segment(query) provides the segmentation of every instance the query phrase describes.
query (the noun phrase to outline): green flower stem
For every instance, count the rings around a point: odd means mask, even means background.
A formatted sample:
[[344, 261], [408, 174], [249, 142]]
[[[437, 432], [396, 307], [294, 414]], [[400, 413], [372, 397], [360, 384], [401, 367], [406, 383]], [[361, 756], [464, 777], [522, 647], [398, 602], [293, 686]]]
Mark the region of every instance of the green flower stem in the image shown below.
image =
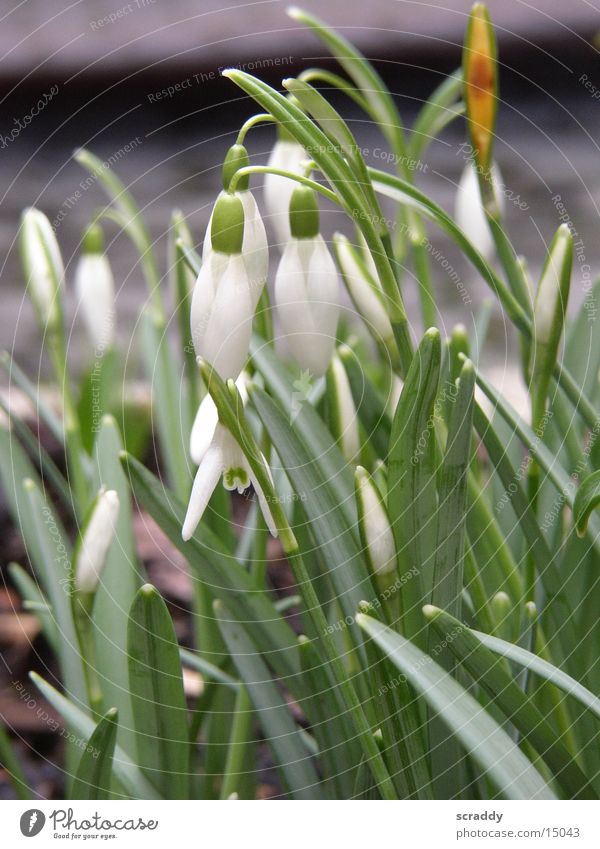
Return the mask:
[[247, 134], [249, 130], [260, 124], [268, 122], [273, 123], [275, 120], [271, 114], [267, 113], [258, 113], [245, 121], [238, 133], [236, 144], [243, 145]]
[[306, 176], [269, 166], [263, 166], [251, 165], [239, 169], [233, 176], [230, 183], [230, 191], [235, 192], [238, 181], [242, 178], [251, 174], [268, 173], [288, 178], [307, 186], [326, 197], [331, 201], [341, 206], [339, 197], [331, 190], [319, 183]]
[[174, 270], [175, 280], [177, 321], [179, 334], [183, 349], [184, 368], [189, 396], [190, 423], [193, 423], [200, 401], [199, 392], [199, 378], [195, 354], [191, 340], [189, 317], [189, 292], [187, 276], [187, 267], [184, 253], [178, 239], [175, 245], [175, 266]]
[[67, 464], [68, 477], [74, 496], [76, 513], [82, 518], [88, 506], [89, 494], [88, 481], [85, 473], [83, 460], [84, 456], [84, 451], [78, 416], [69, 380], [63, 334], [62, 330], [57, 333], [51, 334], [48, 341], [50, 355], [57, 382], [62, 389], [64, 441]]
[[84, 597], [79, 593], [75, 591], [72, 597], [73, 618], [80, 648], [82, 664], [90, 708], [93, 714], [98, 718], [102, 717], [103, 701], [102, 693], [96, 669], [96, 656], [94, 630], [93, 622], [91, 617], [93, 598], [88, 596]]

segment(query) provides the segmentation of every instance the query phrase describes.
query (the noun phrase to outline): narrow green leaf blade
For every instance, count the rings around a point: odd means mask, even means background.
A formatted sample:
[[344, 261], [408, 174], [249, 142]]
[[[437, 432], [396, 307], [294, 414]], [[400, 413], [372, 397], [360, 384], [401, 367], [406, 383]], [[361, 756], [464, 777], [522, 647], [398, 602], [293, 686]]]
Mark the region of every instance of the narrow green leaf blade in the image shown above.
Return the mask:
[[590, 517], [594, 509], [600, 505], [600, 469], [587, 476], [584, 480], [583, 480], [576, 493], [573, 505], [573, 515], [577, 533], [581, 538], [585, 535]]
[[73, 800], [105, 800], [111, 798], [112, 763], [116, 743], [118, 723], [118, 711], [113, 707], [100, 720], [89, 740], [81, 758], [73, 784], [70, 796]]
[[178, 646], [172, 622], [165, 603], [155, 588], [147, 584], [140, 589], [131, 608], [127, 648], [129, 657], [130, 689], [136, 736], [138, 763], [166, 799], [189, 799], [190, 787], [190, 756], [187, 711]]
[[220, 602], [215, 602], [214, 606], [221, 632], [241, 678], [245, 683], [248, 693], [261, 722], [264, 734], [268, 739], [286, 784], [295, 799], [315, 799], [320, 797], [320, 782], [301, 735], [280, 692], [275, 684], [265, 663], [245, 629]]
[[[30, 676], [42, 694], [63, 717], [68, 725], [74, 728], [84, 739], [88, 739], [93, 733], [96, 727], [95, 721], [33, 671]], [[127, 794], [133, 799], [158, 799], [160, 795], [154, 786], [150, 784], [134, 761], [117, 745], [113, 757], [113, 768], [114, 774]]]
[[552, 727], [540, 712], [533, 701], [521, 688], [495, 655], [483, 645], [476, 635], [466, 627], [461, 627], [459, 620], [436, 607], [428, 606], [423, 610], [427, 620], [438, 636], [445, 640], [452, 634], [452, 640], [447, 640], [449, 649], [474, 680], [485, 689], [494, 702], [544, 759], [556, 777], [567, 798], [597, 798], [592, 787]]
[[554, 794], [530, 762], [513, 742], [508, 735], [464, 689], [445, 671], [440, 668], [429, 656], [422, 652], [403, 637], [372, 618], [359, 613], [356, 621], [375, 641], [440, 719], [459, 740], [473, 759], [493, 783], [505, 799], [555, 799]]
[[433, 328], [425, 334], [411, 364], [393, 420], [388, 466], [388, 510], [395, 540], [401, 574], [416, 566], [420, 573], [403, 587], [404, 619], [405, 633], [411, 637], [416, 636], [422, 628], [421, 606], [429, 601], [432, 587], [435, 546], [436, 504], [434, 407], [439, 385], [441, 358], [441, 345], [439, 332]]

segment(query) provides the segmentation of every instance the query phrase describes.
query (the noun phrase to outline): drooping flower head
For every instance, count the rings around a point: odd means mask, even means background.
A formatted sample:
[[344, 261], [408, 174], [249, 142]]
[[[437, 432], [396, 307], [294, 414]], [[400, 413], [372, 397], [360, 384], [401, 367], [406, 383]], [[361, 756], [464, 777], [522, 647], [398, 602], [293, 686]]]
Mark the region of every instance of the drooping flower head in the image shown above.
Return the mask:
[[114, 302], [114, 280], [109, 262], [104, 253], [102, 230], [98, 224], [93, 224], [87, 229], [83, 242], [83, 253], [77, 265], [75, 276], [75, 286], [80, 308], [87, 331], [96, 350], [103, 351], [111, 347], [114, 340], [115, 311]]
[[211, 247], [201, 267], [194, 289], [191, 308], [191, 334], [197, 356], [204, 358], [224, 380], [237, 378], [245, 363], [249, 348], [254, 307], [249, 276], [242, 252], [245, 219], [243, 203], [238, 196], [222, 193], [216, 202], [211, 221]]
[[314, 376], [321, 376], [326, 371], [334, 350], [339, 313], [340, 284], [335, 264], [325, 242], [319, 232], [319, 213], [315, 193], [309, 187], [299, 186], [293, 192], [289, 212], [291, 237], [280, 260], [275, 281], [275, 301], [283, 335], [294, 358], [301, 368], [307, 370]]

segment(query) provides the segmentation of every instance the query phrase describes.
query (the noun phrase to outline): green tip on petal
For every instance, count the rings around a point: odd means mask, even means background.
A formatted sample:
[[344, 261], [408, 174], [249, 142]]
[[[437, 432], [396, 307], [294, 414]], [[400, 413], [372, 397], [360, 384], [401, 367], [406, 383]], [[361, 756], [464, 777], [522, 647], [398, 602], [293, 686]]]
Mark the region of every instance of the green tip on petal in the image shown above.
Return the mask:
[[[249, 159], [247, 151], [243, 144], [234, 144], [229, 149], [224, 160], [222, 173], [223, 187], [227, 192], [233, 177], [237, 171], [249, 165]], [[239, 179], [236, 185], [236, 190], [241, 191], [247, 190], [249, 186], [249, 175], [245, 175]]]
[[314, 191], [306, 186], [298, 186], [294, 191], [291, 198], [289, 211], [290, 227], [291, 233], [294, 238], [301, 239], [315, 238], [319, 233], [319, 210], [317, 200]]
[[238, 196], [222, 194], [217, 200], [213, 213], [211, 229], [211, 241], [213, 249], [218, 252], [229, 255], [241, 253], [244, 233], [244, 211], [242, 203]]
[[101, 254], [104, 249], [104, 239], [102, 227], [97, 223], [92, 223], [86, 231], [83, 237], [83, 254]]

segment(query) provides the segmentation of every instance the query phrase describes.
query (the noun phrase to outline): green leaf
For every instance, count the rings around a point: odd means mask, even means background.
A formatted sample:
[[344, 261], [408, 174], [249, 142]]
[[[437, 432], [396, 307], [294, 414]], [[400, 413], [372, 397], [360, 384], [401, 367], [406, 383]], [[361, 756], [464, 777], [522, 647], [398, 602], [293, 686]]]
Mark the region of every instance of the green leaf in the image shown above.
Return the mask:
[[8, 404], [0, 398], [0, 409], [4, 410], [9, 419], [12, 429], [17, 435], [31, 460], [35, 462], [40, 471], [40, 475], [44, 481], [49, 483], [59, 497], [63, 505], [69, 512], [73, 512], [73, 497], [66, 479], [42, 443], [16, 413], [10, 411]]
[[386, 457], [388, 453], [391, 425], [383, 398], [364, 371], [360, 364], [356, 353], [345, 344], [339, 348], [339, 356], [347, 372], [354, 401], [359, 417], [372, 445], [380, 458]]
[[460, 375], [457, 394], [451, 407], [447, 442], [438, 485], [438, 523], [433, 585], [431, 596], [432, 603], [460, 617], [463, 583], [463, 571], [468, 471], [471, 458], [471, 442], [475, 377], [472, 363], [466, 360]]
[[429, 145], [453, 119], [465, 113], [464, 103], [455, 102], [461, 98], [463, 84], [462, 69], [459, 68], [445, 79], [434, 91], [422, 107], [412, 127], [408, 152], [413, 159], [420, 159]]
[[36, 415], [48, 428], [61, 447], [64, 443], [64, 433], [62, 422], [45, 401], [40, 397], [39, 388], [33, 384], [7, 351], [1, 351], [0, 356], [0, 364], [4, 367], [10, 382], [16, 384], [23, 392], [32, 404]]
[[460, 741], [469, 755], [486, 775], [505, 799], [555, 799], [554, 794], [530, 762], [513, 742], [508, 735], [464, 689], [444, 670], [431, 659], [399, 634], [364, 614], [358, 614], [357, 622], [375, 641], [439, 718]]
[[131, 608], [127, 646], [129, 661], [129, 678], [137, 747], [137, 761], [152, 783], [158, 787], [162, 796], [169, 799], [187, 799], [190, 793], [190, 753], [188, 731], [187, 711], [178, 646], [173, 625], [165, 603], [154, 586], [146, 584], [138, 592]]
[[72, 590], [72, 566], [70, 541], [64, 528], [33, 480], [27, 479], [23, 484], [26, 500], [23, 506], [26, 512], [26, 524], [21, 528], [27, 551], [43, 586], [59, 635], [59, 656], [64, 686], [69, 696], [83, 704], [87, 704], [87, 693], [78, 641], [73, 620], [70, 597]]
[[592, 787], [552, 726], [539, 711], [531, 697], [527, 696], [499, 659], [485, 646], [471, 630], [461, 625], [458, 619], [436, 607], [426, 606], [423, 614], [438, 636], [447, 641], [449, 649], [471, 676], [488, 694], [494, 702], [547, 763], [564, 791], [566, 798], [597, 798]]
[[354, 526], [357, 518], [354, 500], [354, 487], [353, 474], [324, 423], [306, 396], [306, 390], [301, 381], [293, 381], [290, 373], [276, 355], [272, 348], [256, 337], [252, 341], [251, 354], [253, 363], [263, 377], [271, 395], [288, 416], [298, 438], [318, 456], [320, 468], [335, 496], [348, 524]]
[[520, 483], [519, 478], [508, 457], [505, 445], [500, 440], [479, 404], [475, 403], [474, 420], [475, 427], [485, 446], [491, 461], [497, 470], [504, 487], [511, 497], [511, 504], [527, 543], [531, 555], [535, 558], [536, 570], [545, 591], [546, 599], [545, 611], [551, 617], [556, 639], [564, 657], [572, 656], [572, 647], [577, 644], [575, 621], [564, 586], [564, 581], [557, 567], [556, 559], [549, 549], [538, 523], [530, 502]]
[[187, 411], [179, 390], [179, 369], [176, 363], [167, 334], [165, 321], [160, 314], [152, 310], [148, 310], [142, 315], [144, 348], [147, 377], [152, 387], [153, 409], [159, 435], [161, 455], [165, 464], [169, 483], [181, 499], [186, 499], [189, 494], [192, 478], [190, 465], [187, 455], [187, 447], [189, 443], [189, 432], [184, 432], [183, 423], [188, 420]]
[[388, 468], [388, 511], [395, 539], [401, 575], [416, 567], [420, 571], [403, 588], [403, 617], [405, 632], [413, 638], [422, 628], [421, 606], [429, 601], [432, 587], [435, 546], [436, 496], [434, 413], [440, 375], [441, 357], [441, 345], [439, 332], [432, 328], [424, 336], [411, 364], [394, 417], [391, 434]]
[[488, 648], [495, 653], [507, 658], [532, 672], [560, 689], [568, 695], [576, 699], [600, 719], [600, 699], [582, 684], [558, 667], [521, 647], [505, 641], [501, 639], [478, 631], [473, 631], [478, 639]]
[[[156, 799], [160, 797], [155, 787], [150, 784], [134, 761], [117, 745], [114, 750], [113, 763], [113, 773], [129, 797], [136, 799]], [[29, 675], [42, 694], [63, 717], [68, 725], [73, 728], [86, 740], [92, 735], [96, 727], [94, 720], [56, 690], [36, 673], [32, 671]]]
[[311, 530], [329, 571], [329, 577], [345, 616], [352, 618], [361, 600], [373, 598], [373, 591], [365, 563], [352, 528], [348, 526], [328, 482], [323, 475], [318, 454], [313, 454], [314, 448], [308, 450], [296, 434], [288, 419], [270, 397], [256, 386], [250, 392], [251, 399], [291, 482], [299, 498], [303, 510], [311, 526]]
[[206, 583], [213, 594], [217, 593], [240, 620], [252, 626], [253, 634], [259, 648], [270, 656], [271, 661], [280, 678], [291, 688], [301, 687], [300, 670], [295, 635], [291, 628], [276, 610], [264, 591], [258, 590], [250, 575], [223, 545], [220, 539], [201, 523], [190, 542], [183, 542], [181, 534], [185, 508], [163, 484], [139, 462], [129, 455], [123, 454], [122, 460], [136, 499], [139, 503], [153, 518], [180, 552], [184, 555], [198, 579]]
[[105, 705], [117, 707], [119, 715], [118, 743], [132, 756], [135, 752], [132, 709], [129, 694], [129, 673], [126, 651], [129, 612], [134, 598], [142, 583], [142, 577], [137, 557], [133, 528], [133, 520], [130, 489], [119, 460], [122, 444], [117, 424], [111, 416], [104, 416], [95, 440], [94, 453], [95, 487], [96, 492], [103, 486], [118, 493], [120, 507], [113, 542], [109, 549], [99, 585], [96, 591], [93, 610], [97, 668]]
[[60, 650], [59, 632], [51, 609], [38, 583], [17, 563], [9, 563], [8, 568], [11, 579], [17, 588], [25, 607], [32, 605], [35, 609], [35, 614], [41, 622], [44, 634], [54, 652], [58, 655]]
[[597, 470], [584, 479], [577, 490], [573, 505], [573, 513], [575, 525], [578, 536], [583, 537], [586, 532], [589, 520], [593, 510], [600, 505], [600, 470]]
[[263, 731], [272, 749], [286, 785], [294, 799], [320, 799], [320, 782], [299, 730], [291, 716], [283, 696], [273, 681], [266, 665], [243, 626], [237, 622], [222, 604], [218, 601], [213, 604], [223, 637], [241, 678], [245, 683], [248, 693], [260, 720]]
[[7, 775], [11, 783], [18, 798], [22, 800], [31, 799], [33, 795], [18, 759], [14, 751], [2, 718], [0, 716], [0, 767]]
[[404, 142], [403, 125], [392, 97], [383, 80], [371, 64], [349, 41], [329, 27], [318, 18], [295, 6], [287, 10], [290, 17], [311, 28], [330, 51], [332, 55], [352, 80], [358, 89], [365, 94], [371, 107], [372, 114], [376, 119], [382, 131], [396, 152], [400, 154], [404, 151]]
[[118, 719], [118, 711], [112, 707], [99, 722], [89, 740], [80, 761], [70, 794], [70, 798], [74, 800], [106, 800], [111, 798], [112, 765], [117, 735]]

